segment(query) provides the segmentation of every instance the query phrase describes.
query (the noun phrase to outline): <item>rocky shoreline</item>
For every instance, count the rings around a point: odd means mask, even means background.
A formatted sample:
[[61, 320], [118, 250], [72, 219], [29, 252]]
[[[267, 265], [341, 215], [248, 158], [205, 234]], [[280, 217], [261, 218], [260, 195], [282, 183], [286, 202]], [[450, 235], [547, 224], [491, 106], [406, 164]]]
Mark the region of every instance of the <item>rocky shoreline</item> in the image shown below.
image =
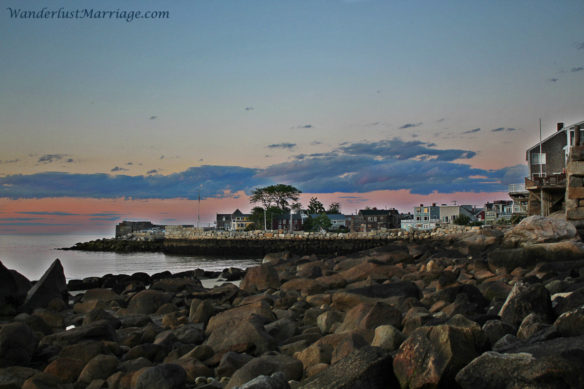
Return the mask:
[[[66, 282], [60, 262], [56, 260], [36, 284], [0, 264], [0, 388], [243, 388], [247, 389], [328, 388], [584, 388], [584, 246], [572, 225], [560, 220], [531, 217], [505, 233], [497, 230], [469, 232], [456, 239], [400, 240], [358, 253], [339, 256], [296, 255], [286, 252], [266, 255], [261, 265], [244, 270], [230, 268], [219, 274], [196, 270], [173, 275], [167, 272], [150, 276], [144, 273], [87, 278]], [[227, 282], [206, 290], [200, 279], [218, 277], [226, 281], [242, 280], [239, 287]]]

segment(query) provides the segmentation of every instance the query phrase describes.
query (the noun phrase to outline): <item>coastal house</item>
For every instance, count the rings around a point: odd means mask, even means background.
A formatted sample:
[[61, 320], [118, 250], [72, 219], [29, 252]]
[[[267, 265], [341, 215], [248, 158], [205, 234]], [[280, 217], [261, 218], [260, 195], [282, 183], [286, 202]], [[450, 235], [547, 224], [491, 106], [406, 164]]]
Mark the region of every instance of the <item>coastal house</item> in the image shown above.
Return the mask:
[[115, 232], [115, 237], [120, 238], [132, 234], [136, 232], [153, 231], [158, 230], [163, 230], [164, 226], [155, 225], [149, 221], [122, 221], [116, 225]]
[[[328, 214], [327, 212], [326, 217], [330, 220], [331, 224], [330, 230], [338, 230], [341, 228], [347, 228], [347, 216], [346, 216], [342, 214]], [[319, 218], [320, 214], [312, 214], [309, 216], [313, 219]]]
[[493, 202], [487, 202], [484, 206], [484, 220], [485, 224], [494, 224], [498, 220], [502, 219], [506, 220], [510, 220], [513, 214], [513, 201], [509, 200], [497, 200]]
[[358, 215], [361, 216], [365, 229], [365, 231], [369, 231], [387, 229], [400, 228], [400, 223], [399, 212], [395, 209], [383, 210], [372, 208], [374, 209], [367, 209], [359, 210]]
[[567, 126], [562, 123], [558, 123], [555, 132], [530, 148], [525, 152], [529, 170], [529, 176], [525, 178], [525, 188], [528, 198], [527, 215], [541, 215], [545, 216], [564, 208], [566, 188], [566, 168], [570, 151], [579, 139], [584, 139], [584, 121]]
[[307, 215], [303, 214], [292, 214], [292, 217], [288, 214], [282, 214], [278, 215], [274, 215], [272, 219], [272, 230], [279, 230], [290, 231], [290, 223], [292, 218], [292, 228], [293, 227], [292, 231], [301, 231], [303, 227], [303, 222]]
[[451, 224], [455, 222], [456, 218], [461, 216], [465, 216], [469, 218], [469, 220], [474, 221], [476, 220], [476, 213], [475, 208], [471, 205], [449, 205], [443, 204], [438, 207], [439, 209], [439, 217], [440, 221], [447, 224]]
[[229, 214], [216, 214], [216, 226], [217, 230], [236, 231], [240, 231], [244, 230], [250, 224], [252, 224], [251, 220], [251, 214], [246, 214], [242, 213], [238, 208], [233, 213]]

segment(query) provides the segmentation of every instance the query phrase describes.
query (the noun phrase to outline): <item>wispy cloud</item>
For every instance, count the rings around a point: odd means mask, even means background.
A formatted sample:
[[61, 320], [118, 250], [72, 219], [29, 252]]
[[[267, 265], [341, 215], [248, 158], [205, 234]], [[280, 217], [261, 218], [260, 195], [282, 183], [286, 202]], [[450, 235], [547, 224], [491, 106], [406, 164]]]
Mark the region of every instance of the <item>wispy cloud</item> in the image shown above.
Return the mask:
[[311, 124], [302, 124], [300, 125], [299, 125], [293, 128], [302, 129], [310, 129], [315, 127]]
[[12, 159], [10, 160], [0, 160], [0, 164], [8, 164], [17, 163], [21, 160], [19, 159]]
[[584, 50], [584, 42], [580, 42], [576, 44], [576, 48], [579, 50]]
[[146, 172], [148, 173], [145, 174], [149, 175], [156, 174], [158, 173], [158, 170], [157, 169], [153, 169]]
[[246, 111], [251, 111], [255, 109], [253, 106], [248, 106], [243, 109]]
[[482, 130], [480, 129], [482, 128], [474, 128], [476, 129], [467, 130], [462, 133], [465, 134], [469, 134], [476, 133]]
[[128, 169], [122, 167], [116, 166], [109, 171], [111, 172], [115, 172], [128, 171]]
[[265, 147], [275, 149], [279, 148], [284, 149], [292, 149], [296, 147], [296, 145], [295, 143], [291, 143], [283, 142], [284, 143], [275, 144], [271, 144]]
[[159, 117], [154, 115], [152, 116], [150, 116], [149, 120], [155, 120]]
[[309, 144], [313, 146], [322, 144], [322, 142], [318, 141], [313, 141]]
[[401, 129], [405, 129], [418, 127], [422, 125], [423, 123], [424, 122], [419, 122], [417, 123], [407, 123], [398, 128]]
[[81, 214], [74, 213], [55, 211], [19, 211], [18, 214], [33, 215], [55, 216], [78, 216]]
[[510, 128], [501, 127], [493, 129], [492, 128], [491, 132], [501, 132], [505, 131], [510, 132], [517, 131], [517, 129], [515, 128]]
[[44, 154], [38, 158], [38, 163], [47, 164], [60, 161], [64, 158], [67, 157], [67, 154]]
[[546, 81], [554, 83], [560, 80], [557, 78], [550, 78]]
[[570, 69], [570, 72], [575, 73], [575, 72], [579, 72], [584, 70], [584, 66], [580, 66], [578, 67], [574, 67]]

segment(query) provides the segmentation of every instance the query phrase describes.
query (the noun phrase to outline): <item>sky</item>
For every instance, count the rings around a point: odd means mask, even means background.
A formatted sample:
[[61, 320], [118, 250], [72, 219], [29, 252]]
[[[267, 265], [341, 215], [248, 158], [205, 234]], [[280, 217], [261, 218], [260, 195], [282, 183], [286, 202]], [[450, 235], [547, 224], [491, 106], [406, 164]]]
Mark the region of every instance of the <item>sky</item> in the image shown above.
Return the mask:
[[[367, 205], [407, 211], [419, 203], [462, 203], [480, 206], [487, 201], [507, 199], [507, 184], [521, 183], [526, 173], [525, 150], [538, 142], [541, 117], [544, 137], [554, 132], [557, 121], [570, 124], [584, 119], [584, 1], [550, 1], [294, 0], [245, 0], [109, 1], [3, 0], [0, 16], [0, 233], [113, 233], [115, 222], [142, 219], [169, 224], [194, 224], [198, 213], [202, 224], [211, 226], [216, 213], [251, 210], [248, 196], [254, 188], [277, 183], [291, 184], [302, 190], [304, 205], [315, 195], [325, 203], [340, 202], [343, 213], [353, 213]], [[151, 16], [153, 10], [160, 18], [131, 18], [133, 12]]]

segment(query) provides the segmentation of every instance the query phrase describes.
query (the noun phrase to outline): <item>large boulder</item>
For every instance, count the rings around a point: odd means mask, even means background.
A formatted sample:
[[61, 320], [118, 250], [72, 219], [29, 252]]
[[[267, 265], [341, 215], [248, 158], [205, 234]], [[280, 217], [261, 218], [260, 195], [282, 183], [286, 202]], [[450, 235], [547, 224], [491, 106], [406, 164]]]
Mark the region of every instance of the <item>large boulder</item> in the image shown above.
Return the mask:
[[542, 317], [549, 321], [553, 321], [554, 315], [551, 302], [550, 295], [546, 288], [541, 284], [526, 284], [519, 281], [515, 283], [505, 302], [499, 311], [499, 315], [503, 321], [512, 325], [518, 327], [526, 316], [532, 313], [538, 314]]
[[480, 327], [461, 327], [454, 325], [431, 326], [421, 327], [414, 331], [401, 345], [393, 361], [394, 372], [402, 388], [406, 387], [411, 389], [424, 388], [455, 387], [454, 379], [459, 370], [483, 352], [483, 343], [478, 341], [480, 337]]
[[187, 377], [185, 371], [181, 366], [174, 364], [162, 364], [152, 367], [146, 368], [137, 372], [137, 377], [133, 386], [132, 384], [132, 389], [184, 389], [186, 378]]
[[37, 345], [37, 341], [31, 329], [26, 324], [19, 322], [15, 322], [0, 326], [0, 367], [16, 365], [25, 365], [29, 363], [35, 351]]
[[280, 285], [280, 280], [277, 272], [270, 263], [266, 263], [259, 266], [248, 268], [244, 277], [240, 284], [241, 289], [251, 293], [262, 291], [269, 289], [277, 289]]
[[143, 290], [132, 297], [128, 303], [127, 312], [133, 314], [153, 314], [163, 305], [169, 302], [172, 298], [171, 294], [156, 290]]
[[37, 308], [46, 308], [53, 299], [59, 299], [65, 302], [68, 302], [68, 294], [66, 280], [64, 273], [63, 268], [59, 259], [55, 259], [49, 268], [45, 272], [39, 281], [36, 282], [30, 289], [27, 294], [24, 304], [24, 310], [31, 311]]
[[1, 312], [11, 307], [13, 311], [24, 303], [27, 293], [31, 286], [30, 281], [25, 277], [16, 271], [8, 269], [0, 262], [0, 314], [5, 314], [11, 312]]
[[263, 325], [265, 320], [261, 316], [253, 315], [252, 317], [239, 319], [225, 320], [220, 324], [211, 326], [211, 321], [213, 318], [209, 321], [208, 338], [205, 343], [209, 346], [217, 353], [229, 351], [240, 352], [247, 352], [254, 355], [260, 355], [265, 352], [275, 349], [277, 344], [274, 338], [267, 333]]
[[303, 389], [360, 389], [364, 388], [373, 389], [382, 389], [386, 388], [397, 387], [397, 383], [391, 368], [392, 359], [390, 354], [386, 350], [376, 347], [366, 346], [348, 355], [333, 365], [306, 380], [301, 387]]
[[369, 330], [373, 331], [377, 327], [384, 324], [388, 324], [397, 327], [401, 327], [402, 315], [399, 310], [392, 306], [381, 302], [378, 302], [374, 304], [359, 304], [347, 312], [342, 323], [335, 332], [338, 333], [356, 330]]
[[270, 375], [277, 372], [282, 372], [287, 380], [300, 380], [302, 377], [302, 363], [296, 359], [285, 355], [279, 354], [274, 352], [265, 354], [260, 357], [252, 359], [235, 372], [227, 385], [224, 389], [231, 389], [241, 385], [261, 375]]
[[584, 357], [584, 337], [580, 336], [576, 338], [559, 338], [516, 349], [513, 353], [503, 354], [491, 351], [483, 354], [464, 367], [456, 376], [456, 382], [464, 389], [510, 388], [584, 388]]
[[524, 219], [511, 230], [505, 234], [505, 242], [512, 245], [522, 245], [538, 243], [556, 242], [561, 240], [572, 239], [577, 236], [577, 230], [573, 224], [562, 219], [537, 216], [531, 216]]
[[119, 363], [118, 359], [112, 355], [97, 355], [88, 362], [80, 373], [77, 381], [81, 384], [87, 385], [96, 379], [106, 379], [113, 373], [116, 371]]
[[20, 389], [26, 380], [35, 375], [39, 373], [39, 371], [35, 369], [26, 367], [18, 366], [10, 366], [12, 367], [0, 368], [0, 388], [5, 389]]
[[54, 345], [64, 347], [62, 346], [72, 345], [83, 341], [92, 340], [101, 340], [114, 341], [118, 339], [115, 331], [107, 320], [100, 320], [84, 326], [74, 328], [67, 331], [63, 331], [48, 335], [41, 339], [40, 344], [45, 345]]

